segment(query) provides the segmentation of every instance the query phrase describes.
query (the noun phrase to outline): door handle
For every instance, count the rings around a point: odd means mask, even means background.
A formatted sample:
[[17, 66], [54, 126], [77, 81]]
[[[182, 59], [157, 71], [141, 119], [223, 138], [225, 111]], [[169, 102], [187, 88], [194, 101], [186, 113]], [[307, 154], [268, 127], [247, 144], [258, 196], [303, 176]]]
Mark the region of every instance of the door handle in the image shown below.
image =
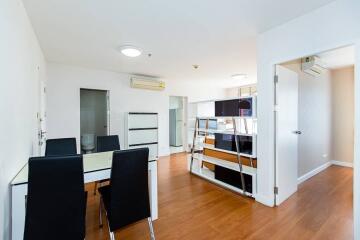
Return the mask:
[[294, 134], [301, 135], [303, 133], [301, 131], [297, 130], [298, 131], [293, 131]]
[[44, 131], [40, 130], [38, 134], [39, 138], [43, 138], [45, 136], [46, 132], [47, 131]]

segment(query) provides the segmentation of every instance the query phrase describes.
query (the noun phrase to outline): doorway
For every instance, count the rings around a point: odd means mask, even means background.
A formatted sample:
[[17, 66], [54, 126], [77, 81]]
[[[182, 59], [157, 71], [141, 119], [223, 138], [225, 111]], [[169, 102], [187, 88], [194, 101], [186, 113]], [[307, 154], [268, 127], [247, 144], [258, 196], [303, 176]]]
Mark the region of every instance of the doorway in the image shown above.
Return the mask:
[[96, 151], [96, 137], [101, 136], [109, 135], [109, 95], [108, 91], [104, 90], [88, 89], [80, 89], [80, 117], [81, 151], [83, 153], [90, 153]]
[[354, 158], [354, 124], [355, 120], [354, 97], [354, 74], [355, 50], [353, 46], [348, 46], [276, 65], [275, 88], [275, 179], [276, 192], [275, 199], [276, 205], [279, 205], [297, 191], [298, 185], [333, 165], [344, 167], [352, 167]]
[[186, 97], [178, 96], [170, 96], [169, 101], [169, 136], [170, 154], [180, 153], [185, 151], [186, 143], [186, 111], [187, 101]]

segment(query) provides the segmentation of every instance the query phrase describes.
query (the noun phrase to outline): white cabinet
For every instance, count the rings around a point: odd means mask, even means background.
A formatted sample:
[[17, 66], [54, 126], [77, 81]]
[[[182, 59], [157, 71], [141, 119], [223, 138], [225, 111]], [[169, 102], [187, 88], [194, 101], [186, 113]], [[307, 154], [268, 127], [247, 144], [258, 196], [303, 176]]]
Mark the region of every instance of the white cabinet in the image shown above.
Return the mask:
[[125, 146], [127, 149], [142, 148], [146, 147], [149, 148], [149, 160], [153, 160], [158, 159], [158, 113], [144, 112], [129, 112], [126, 117], [125, 124]]

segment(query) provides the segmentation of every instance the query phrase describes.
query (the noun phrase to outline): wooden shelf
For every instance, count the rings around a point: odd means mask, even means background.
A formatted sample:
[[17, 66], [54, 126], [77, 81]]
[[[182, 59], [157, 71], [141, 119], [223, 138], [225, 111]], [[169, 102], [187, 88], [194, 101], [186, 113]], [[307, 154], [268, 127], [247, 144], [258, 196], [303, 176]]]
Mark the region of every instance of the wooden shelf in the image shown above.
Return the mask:
[[[231, 151], [218, 148], [214, 147], [215, 146], [211, 144], [201, 143], [197, 143], [196, 146], [195, 150], [203, 150], [204, 148], [216, 151], [227, 153], [235, 155], [238, 154], [234, 151]], [[240, 153], [239, 156], [251, 158], [256, 159], [257, 157], [257, 155], [255, 154], [252, 155], [248, 154]]]
[[[232, 170], [240, 172], [239, 165], [240, 164], [236, 163], [220, 159], [208, 156], [204, 156], [206, 155], [196, 153], [195, 155], [194, 153], [194, 158], [199, 160], [202, 161], [214, 164], [214, 165], [218, 165], [229, 169]], [[257, 169], [255, 168], [244, 165], [243, 164], [242, 169], [244, 174], [255, 176], [257, 172]]]
[[[198, 119], [203, 120], [211, 120], [224, 119], [228, 120], [237, 119], [251, 119], [256, 121], [258, 119], [254, 116], [216, 116], [212, 117], [197, 117]], [[196, 120], [196, 118], [190, 118], [187, 120]]]
[[[201, 144], [198, 146], [205, 148], [217, 151], [231, 154], [236, 155], [237, 155], [237, 152], [233, 151], [226, 150], [214, 147], [213, 145], [209, 144]], [[241, 153], [238, 155], [241, 156], [251, 158], [257, 158], [256, 155], [252, 155]]]
[[[222, 133], [226, 134], [235, 135], [233, 130], [221, 130], [215, 129], [217, 130], [213, 129], [199, 128], [197, 130], [198, 132], [211, 133]], [[238, 132], [236, 132], [236, 135], [243, 136], [253, 136], [251, 137], [258, 135], [254, 133], [255, 134], [249, 134]], [[195, 128], [189, 128], [189, 131], [195, 131]]]

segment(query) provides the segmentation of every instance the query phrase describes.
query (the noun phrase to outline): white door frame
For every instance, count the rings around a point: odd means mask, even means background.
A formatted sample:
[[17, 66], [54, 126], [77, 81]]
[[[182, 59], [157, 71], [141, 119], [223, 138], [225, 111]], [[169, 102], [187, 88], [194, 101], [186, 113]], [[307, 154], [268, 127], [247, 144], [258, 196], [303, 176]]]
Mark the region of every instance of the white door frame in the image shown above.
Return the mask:
[[[79, 90], [79, 96], [78, 94], [79, 100], [79, 108], [81, 108], [81, 90], [88, 90], [101, 91], [106, 92], [106, 105], [107, 109], [106, 114], [107, 125], [106, 134], [109, 135], [111, 134], [110, 127], [111, 120], [110, 119], [111, 116], [109, 115], [111, 114], [110, 107], [110, 90], [106, 89], [93, 88], [85, 87], [80, 87]], [[79, 132], [79, 143], [78, 147], [80, 150], [81, 153], [81, 117], [80, 115], [79, 127], [80, 131]]]
[[46, 86], [45, 79], [42, 78], [42, 70], [38, 65], [37, 69], [38, 73], [38, 84], [39, 98], [37, 118], [38, 125], [37, 134], [37, 155], [42, 157], [45, 153], [46, 137]]
[[111, 133], [110, 129], [111, 125], [109, 124], [111, 123], [110, 118], [110, 90], [103, 90], [106, 91], [106, 96], [107, 112], [107, 135], [110, 135], [110, 131]]

